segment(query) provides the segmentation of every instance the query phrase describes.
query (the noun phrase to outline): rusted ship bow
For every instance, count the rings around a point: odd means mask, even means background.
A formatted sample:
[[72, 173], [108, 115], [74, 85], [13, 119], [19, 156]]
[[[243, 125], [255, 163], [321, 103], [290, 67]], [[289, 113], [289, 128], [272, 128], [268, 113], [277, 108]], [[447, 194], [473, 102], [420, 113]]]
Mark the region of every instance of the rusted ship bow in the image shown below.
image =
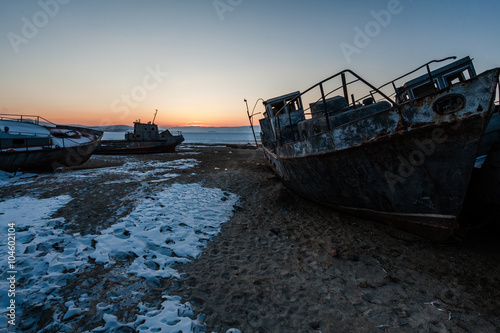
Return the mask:
[[[356, 215], [384, 222], [437, 241], [447, 239], [458, 226], [458, 220], [474, 167], [479, 167], [476, 159], [497, 155], [492, 151], [499, 148], [498, 108], [494, 104], [500, 69], [492, 69], [480, 75], [476, 75], [471, 59], [466, 57], [431, 72], [430, 65], [450, 58], [431, 62], [387, 84], [377, 88], [350, 70], [340, 72], [301, 93], [297, 92], [266, 100], [264, 118], [260, 120], [263, 149], [270, 165], [289, 187], [304, 197]], [[423, 74], [398, 87], [396, 82], [409, 75], [414, 75], [421, 69]], [[492, 117], [496, 122], [488, 131], [488, 139], [482, 139]], [[350, 92], [363, 96], [357, 99]]]

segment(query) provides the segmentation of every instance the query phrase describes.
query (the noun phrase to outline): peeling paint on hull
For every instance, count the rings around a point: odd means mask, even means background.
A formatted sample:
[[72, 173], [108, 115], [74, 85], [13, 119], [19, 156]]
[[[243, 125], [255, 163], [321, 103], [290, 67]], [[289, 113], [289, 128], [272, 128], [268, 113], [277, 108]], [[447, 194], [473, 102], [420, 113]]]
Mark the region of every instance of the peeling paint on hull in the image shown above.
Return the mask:
[[[335, 127], [330, 130], [280, 146], [263, 148], [270, 165], [287, 186], [305, 198], [364, 217], [387, 223], [437, 241], [442, 241], [449, 237], [458, 226], [457, 219], [460, 214], [483, 133], [495, 107], [493, 101], [499, 73], [499, 68], [487, 72], [474, 79], [453, 86], [430, 96], [408, 102], [360, 120]], [[446, 98], [452, 94], [464, 96], [466, 103], [462, 109], [448, 114], [438, 114], [433, 108], [438, 98]]]

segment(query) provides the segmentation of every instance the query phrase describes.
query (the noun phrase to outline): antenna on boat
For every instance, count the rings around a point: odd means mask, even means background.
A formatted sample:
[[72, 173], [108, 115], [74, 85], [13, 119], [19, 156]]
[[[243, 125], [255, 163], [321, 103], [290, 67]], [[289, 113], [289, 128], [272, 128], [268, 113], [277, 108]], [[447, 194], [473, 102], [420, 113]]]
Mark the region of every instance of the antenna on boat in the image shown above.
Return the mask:
[[152, 124], [154, 124], [155, 119], [158, 112], [158, 111], [159, 110], [155, 109], [156, 111], [153, 119]]
[[[250, 114], [247, 101], [245, 98], [244, 101], [246, 105], [247, 111], [247, 115], [249, 119], [250, 124], [254, 138], [256, 146], [257, 149], [258, 147], [258, 145], [254, 129], [253, 124], [253, 116], [255, 115], [257, 115], [253, 113], [255, 109], [255, 106], [254, 109], [251, 115]], [[256, 104], [257, 106], [257, 102], [262, 99], [258, 99], [260, 100], [257, 100]], [[260, 113], [256, 113], [258, 114]]]

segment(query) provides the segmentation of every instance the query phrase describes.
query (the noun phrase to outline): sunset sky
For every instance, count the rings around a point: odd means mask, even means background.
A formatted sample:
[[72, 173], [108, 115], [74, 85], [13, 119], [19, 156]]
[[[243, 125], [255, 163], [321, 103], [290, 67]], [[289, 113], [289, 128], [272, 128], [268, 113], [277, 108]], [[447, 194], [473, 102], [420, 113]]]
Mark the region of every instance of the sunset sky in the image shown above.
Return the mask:
[[[131, 124], [135, 120], [151, 121], [156, 108], [159, 112], [156, 123], [163, 126], [240, 126], [248, 124], [244, 99], [248, 100], [251, 109], [258, 98], [266, 99], [297, 90], [302, 90], [343, 69], [350, 68], [375, 84], [382, 84], [431, 60], [454, 55], [460, 58], [468, 55], [474, 58], [477, 72], [500, 66], [500, 1], [424, 0], [297, 1], [293, 0], [124, 0], [120, 1], [88, 0], [2, 0], [0, 15], [0, 113], [37, 114], [57, 123], [90, 125]], [[360, 40], [359, 31], [366, 33], [368, 28], [369, 40]]]

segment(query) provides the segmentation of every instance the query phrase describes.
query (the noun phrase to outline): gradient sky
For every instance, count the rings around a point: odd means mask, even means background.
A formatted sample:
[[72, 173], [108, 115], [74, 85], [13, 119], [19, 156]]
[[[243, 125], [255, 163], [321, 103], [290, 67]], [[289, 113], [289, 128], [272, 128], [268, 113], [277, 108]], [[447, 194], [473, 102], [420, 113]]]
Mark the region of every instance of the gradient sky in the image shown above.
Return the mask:
[[[131, 124], [135, 119], [151, 120], [155, 109], [160, 110], [156, 122], [163, 126], [239, 126], [248, 124], [243, 98], [248, 100], [251, 109], [258, 98], [266, 99], [297, 90], [304, 90], [319, 81], [345, 68], [352, 69], [374, 84], [382, 84], [431, 60], [453, 55], [460, 57], [469, 55], [474, 59], [477, 72], [500, 66], [500, 1], [426, 0], [295, 1], [291, 0], [136, 0], [109, 1], [99, 0], [0, 0], [0, 113], [37, 114], [57, 123], [92, 125]], [[355, 38], [358, 30], [364, 31], [376, 20], [373, 13], [392, 12], [366, 44], [347, 57], [340, 45], [356, 47]]]

